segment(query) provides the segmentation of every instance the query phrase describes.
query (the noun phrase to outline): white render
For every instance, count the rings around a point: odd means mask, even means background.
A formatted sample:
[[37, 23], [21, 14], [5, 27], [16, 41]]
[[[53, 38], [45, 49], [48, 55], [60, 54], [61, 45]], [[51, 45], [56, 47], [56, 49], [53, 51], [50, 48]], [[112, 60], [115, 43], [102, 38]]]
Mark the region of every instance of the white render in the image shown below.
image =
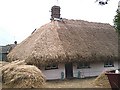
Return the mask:
[[77, 69], [77, 65], [75, 63], [73, 66], [73, 73], [74, 77], [78, 77], [78, 73], [80, 70], [80, 78], [88, 77], [97, 76], [101, 74], [101, 73], [109, 70], [113, 70], [118, 69], [118, 61], [115, 61], [114, 63], [114, 67], [104, 67], [104, 62], [96, 62], [90, 63], [90, 68]]
[[[109, 70], [119, 69], [118, 68], [119, 64], [118, 66], [118, 61], [115, 61], [114, 63], [114, 67], [104, 67], [104, 62], [96, 62], [90, 63], [90, 68], [77, 69], [77, 65], [75, 62], [73, 65], [73, 77], [79, 78], [90, 77], [97, 76], [103, 72]], [[64, 79], [65, 77], [65, 64], [59, 64], [58, 67], [58, 69], [45, 70], [45, 67], [40, 68], [43, 74], [45, 75], [47, 81], [48, 80], [61, 79], [62, 75], [61, 77], [61, 72], [64, 72]], [[78, 73], [79, 71], [80, 73], [80, 77], [77, 76], [79, 76]]]
[[43, 68], [41, 68], [42, 73], [45, 75], [46, 79], [47, 80], [60, 79], [61, 79], [61, 72], [64, 72], [64, 79], [65, 77], [65, 65], [63, 64], [59, 64], [58, 67], [58, 69], [46, 70], [45, 71], [45, 67]]

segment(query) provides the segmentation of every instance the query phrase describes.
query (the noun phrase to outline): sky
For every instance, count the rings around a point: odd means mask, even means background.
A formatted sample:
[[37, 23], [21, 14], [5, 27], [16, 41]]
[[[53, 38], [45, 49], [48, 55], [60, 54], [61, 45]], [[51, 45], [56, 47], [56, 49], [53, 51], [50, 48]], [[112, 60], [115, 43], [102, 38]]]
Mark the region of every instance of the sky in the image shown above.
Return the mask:
[[[110, 23], [109, 24], [113, 25], [113, 21], [115, 14], [116, 16], [116, 11], [118, 7], [118, 1], [120, 0], [112, 0], [108, 1], [108, 4], [103, 6], [99, 5], [97, 1], [97, 3], [95, 3], [95, 0], [58, 0], [58, 3], [57, 0], [0, 0], [0, 46], [9, 44], [13, 44], [15, 40], [16, 41], [19, 43], [31, 35], [32, 31], [34, 31], [35, 28], [39, 28], [43, 25], [50, 22], [51, 13], [50, 11], [52, 6], [55, 5], [59, 5], [61, 8], [61, 17], [63, 18], [79, 20], [84, 20], [88, 21], [93, 22]], [[104, 1], [106, 0], [101, 0]]]

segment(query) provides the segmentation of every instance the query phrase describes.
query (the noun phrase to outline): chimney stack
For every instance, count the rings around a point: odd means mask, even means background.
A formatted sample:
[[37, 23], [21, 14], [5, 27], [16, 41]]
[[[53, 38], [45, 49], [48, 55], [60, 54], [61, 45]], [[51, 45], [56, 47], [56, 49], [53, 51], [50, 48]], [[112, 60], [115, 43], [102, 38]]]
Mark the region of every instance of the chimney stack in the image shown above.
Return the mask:
[[61, 15], [60, 12], [60, 6], [53, 6], [51, 9], [51, 20], [60, 20], [61, 19], [60, 16]]

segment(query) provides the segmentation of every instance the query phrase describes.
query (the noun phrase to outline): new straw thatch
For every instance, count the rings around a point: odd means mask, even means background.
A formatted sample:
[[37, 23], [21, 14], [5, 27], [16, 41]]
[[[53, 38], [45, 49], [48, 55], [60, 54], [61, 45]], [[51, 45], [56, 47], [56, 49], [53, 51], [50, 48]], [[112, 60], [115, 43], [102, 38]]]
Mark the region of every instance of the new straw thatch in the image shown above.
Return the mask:
[[9, 61], [16, 60], [23, 60], [23, 59], [29, 64], [40, 65], [44, 65], [50, 63], [62, 63], [69, 62], [88, 61], [92, 61], [111, 60], [116, 60], [118, 55], [118, 39], [117, 34], [114, 28], [110, 25], [105, 23], [101, 23], [89, 22], [81, 20], [70, 20], [64, 19], [60, 21], [52, 21], [49, 23], [45, 25], [44, 25], [38, 29], [33, 33], [26, 39], [14, 48], [8, 55]]
[[24, 64], [23, 60], [22, 62], [15, 62], [7, 64], [0, 68], [0, 69], [2, 72], [2, 80], [3, 88], [44, 88], [45, 86], [44, 87], [45, 83], [45, 80], [43, 75], [39, 69], [35, 66], [29, 65], [22, 65]]
[[101, 74], [95, 79], [94, 84], [95, 86], [103, 88], [111, 88], [107, 75], [104, 74], [106, 73], [103, 73]]

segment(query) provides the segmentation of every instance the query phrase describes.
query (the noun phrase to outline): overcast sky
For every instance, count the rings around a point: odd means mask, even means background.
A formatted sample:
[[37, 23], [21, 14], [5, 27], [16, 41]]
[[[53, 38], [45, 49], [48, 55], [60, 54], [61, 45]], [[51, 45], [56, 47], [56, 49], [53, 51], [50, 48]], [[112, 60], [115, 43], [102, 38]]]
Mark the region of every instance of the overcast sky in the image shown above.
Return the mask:
[[61, 9], [61, 16], [62, 18], [73, 19], [78, 19], [90, 21], [95, 22], [109, 23], [109, 24], [113, 25], [113, 19], [116, 13], [116, 11], [118, 7], [118, 1], [120, 0], [110, 0], [107, 5], [103, 6], [98, 5], [98, 3], [95, 3], [95, 0], [58, 0], [58, 3], [57, 0], [0, 0], [0, 45], [4, 45], [14, 43], [15, 39], [19, 43], [29, 36], [34, 29], [37, 28], [38, 28], [46, 23], [50, 22], [50, 15], [51, 15], [50, 11], [52, 6], [55, 5], [60, 5]]

